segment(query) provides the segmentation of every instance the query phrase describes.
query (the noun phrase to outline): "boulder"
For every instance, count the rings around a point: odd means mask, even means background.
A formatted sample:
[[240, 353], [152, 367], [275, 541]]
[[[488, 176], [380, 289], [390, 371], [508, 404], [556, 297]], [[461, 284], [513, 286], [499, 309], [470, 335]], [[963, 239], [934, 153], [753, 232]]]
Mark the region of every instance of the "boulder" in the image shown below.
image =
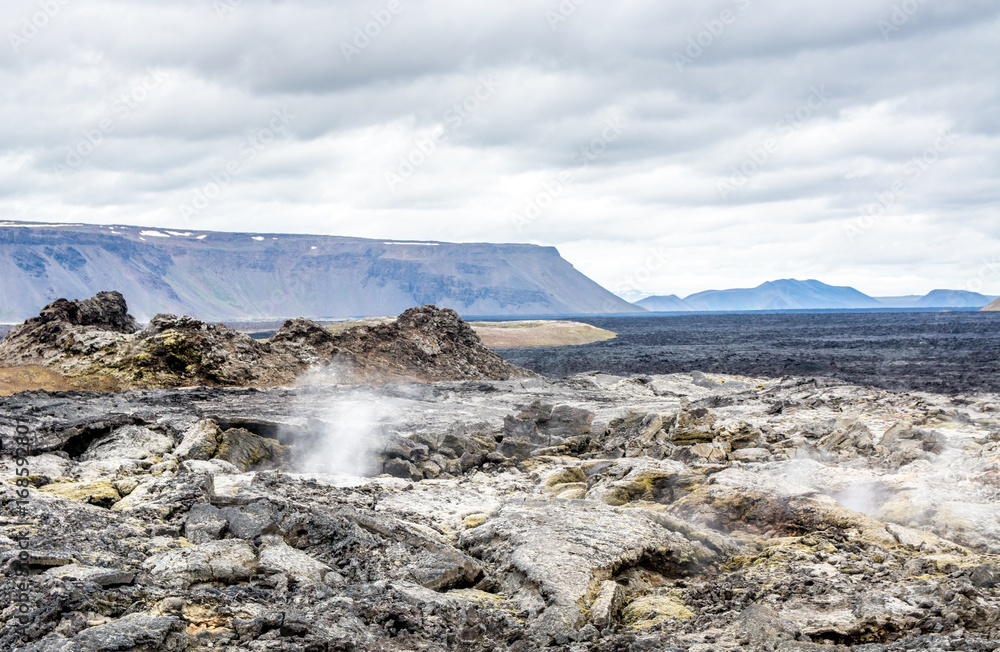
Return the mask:
[[669, 438], [672, 443], [679, 446], [711, 442], [715, 436], [713, 428], [717, 417], [707, 408], [700, 407], [680, 411], [671, 425], [669, 431]]
[[257, 558], [252, 547], [247, 542], [236, 539], [227, 539], [207, 542], [191, 547], [167, 551], [150, 557], [142, 565], [143, 570], [147, 571], [156, 582], [168, 586], [185, 590], [193, 584], [215, 582], [223, 584], [231, 584], [249, 579], [257, 572]]
[[44, 575], [61, 579], [93, 582], [104, 588], [118, 585], [129, 584], [135, 579], [135, 573], [118, 569], [87, 566], [74, 563], [55, 567], [45, 571]]
[[39, 489], [43, 493], [100, 507], [109, 508], [122, 499], [122, 495], [110, 480], [96, 480], [89, 482], [63, 482], [48, 484]]
[[220, 509], [220, 515], [226, 519], [229, 534], [235, 537], [247, 540], [253, 540], [265, 533], [269, 532], [276, 527], [275, 522], [276, 517], [274, 508], [268, 500], [261, 500], [244, 506], [234, 507], [224, 507]]
[[76, 326], [89, 326], [102, 330], [128, 334], [134, 333], [139, 330], [138, 323], [128, 312], [127, 304], [122, 294], [116, 291], [100, 292], [94, 297], [83, 301], [59, 299], [45, 306], [35, 318], [28, 319], [23, 325], [12, 330], [9, 335], [16, 337], [25, 332], [45, 324], [66, 324]]
[[594, 626], [601, 630], [611, 626], [616, 620], [621, 607], [624, 594], [624, 589], [615, 581], [604, 581], [601, 585], [596, 598], [591, 608], [590, 619]]
[[690, 541], [680, 534], [668, 530], [635, 510], [616, 509], [596, 504], [582, 504], [563, 502], [533, 501], [507, 503], [493, 518], [476, 528], [464, 530], [459, 537], [463, 547], [503, 573], [496, 581], [510, 590], [515, 603], [529, 614], [533, 628], [544, 634], [554, 634], [567, 628], [577, 629], [585, 624], [582, 607], [593, 580], [607, 575], [607, 569], [620, 569], [638, 563], [651, 553], [656, 553], [660, 570], [674, 576], [682, 576], [712, 562], [717, 556], [702, 544]]
[[86, 628], [71, 638], [58, 634], [53, 634], [29, 646], [22, 649], [26, 652], [115, 652], [129, 650], [154, 650], [168, 652], [180, 652], [188, 648], [189, 638], [181, 619], [173, 616], [155, 617], [142, 612], [128, 614], [107, 623]]
[[970, 574], [970, 579], [975, 586], [983, 588], [990, 589], [1000, 586], [1000, 564], [982, 564], [975, 567]]
[[223, 432], [218, 445], [212, 457], [232, 464], [243, 471], [255, 469], [275, 468], [281, 466], [287, 455], [287, 449], [275, 440], [261, 437], [242, 428], [231, 428]]
[[227, 521], [218, 508], [206, 503], [195, 503], [189, 511], [184, 526], [184, 535], [187, 540], [194, 544], [204, 543], [208, 541], [221, 539], [227, 528]]
[[182, 440], [173, 453], [179, 460], [207, 460], [211, 459], [217, 448], [223, 432], [213, 420], [202, 420], [184, 432]]
[[327, 574], [333, 571], [330, 567], [314, 559], [307, 554], [288, 545], [280, 536], [268, 535], [261, 538], [261, 547], [259, 559], [259, 568], [267, 574], [285, 573], [296, 581], [303, 584], [314, 584], [323, 582]]
[[82, 461], [93, 460], [140, 460], [152, 457], [159, 457], [171, 451], [175, 443], [172, 437], [159, 431], [136, 425], [126, 425], [115, 429], [108, 435], [94, 441], [78, 459]]
[[180, 460], [217, 460], [231, 464], [241, 471], [279, 467], [287, 458], [287, 449], [276, 440], [259, 436], [242, 428], [231, 428], [223, 431], [214, 421], [206, 420], [199, 422], [184, 433], [183, 439], [173, 454]]

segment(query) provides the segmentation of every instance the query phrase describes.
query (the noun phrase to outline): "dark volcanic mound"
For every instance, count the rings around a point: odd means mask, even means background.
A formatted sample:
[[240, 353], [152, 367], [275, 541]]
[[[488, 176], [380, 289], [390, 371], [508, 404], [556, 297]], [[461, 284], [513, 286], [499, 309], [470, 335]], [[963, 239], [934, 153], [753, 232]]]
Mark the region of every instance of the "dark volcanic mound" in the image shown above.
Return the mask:
[[341, 349], [353, 353], [360, 369], [377, 374], [403, 377], [412, 376], [425, 381], [489, 378], [503, 379], [517, 375], [522, 371], [513, 366], [496, 353], [484, 347], [478, 335], [455, 311], [429, 305], [406, 310], [393, 323], [352, 328], [336, 336], [332, 342]]
[[38, 317], [27, 320], [23, 328], [49, 323], [65, 323], [83, 326], [93, 326], [106, 330], [130, 334], [140, 330], [137, 322], [128, 312], [127, 304], [122, 294], [116, 291], [98, 293], [95, 297], [83, 301], [59, 299], [43, 308]]
[[14, 329], [0, 343], [0, 367], [44, 366], [68, 377], [103, 377], [114, 380], [120, 387], [239, 386], [266, 386], [294, 384], [305, 372], [317, 372], [309, 376], [310, 382], [382, 382], [493, 379], [530, 375], [483, 346], [475, 332], [454, 311], [428, 306], [408, 310], [393, 324], [374, 328], [356, 327], [335, 337], [322, 326], [306, 319], [290, 319], [268, 341], [260, 342], [220, 324], [209, 324], [188, 316], [156, 315], [142, 331], [128, 313], [124, 298], [118, 292], [104, 292], [82, 303], [61, 299], [45, 307], [39, 316]]

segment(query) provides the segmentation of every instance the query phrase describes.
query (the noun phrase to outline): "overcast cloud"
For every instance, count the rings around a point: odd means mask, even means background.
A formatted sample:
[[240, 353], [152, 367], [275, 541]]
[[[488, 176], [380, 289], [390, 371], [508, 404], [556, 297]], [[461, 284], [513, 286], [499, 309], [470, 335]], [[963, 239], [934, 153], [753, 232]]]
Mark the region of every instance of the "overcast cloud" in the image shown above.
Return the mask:
[[693, 3], [579, 0], [389, 0], [370, 2], [303, 0], [176, 0], [156, 3], [106, 0], [4, 0], [1, 23], [8, 45], [0, 47], [0, 218], [453, 241], [529, 242], [554, 246], [579, 269], [612, 290], [686, 294], [710, 288], [751, 286], [776, 277], [816, 278], [878, 295], [924, 293], [939, 286], [1000, 294], [1000, 5], [993, 0], [840, 0], [727, 0]]

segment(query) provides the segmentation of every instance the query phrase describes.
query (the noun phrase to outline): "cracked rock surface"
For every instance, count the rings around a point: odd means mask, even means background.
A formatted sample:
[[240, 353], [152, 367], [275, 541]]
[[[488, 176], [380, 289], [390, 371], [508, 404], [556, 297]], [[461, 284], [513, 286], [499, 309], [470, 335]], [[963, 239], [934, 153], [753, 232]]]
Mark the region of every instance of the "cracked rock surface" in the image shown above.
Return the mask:
[[[118, 393], [24, 393], [0, 399], [0, 432], [8, 443], [19, 421], [31, 431], [32, 453], [19, 466], [8, 448], [0, 451], [0, 649], [39, 652], [79, 650], [563, 650], [567, 651], [710, 650], [970, 650], [994, 652], [1000, 641], [1000, 396], [895, 393], [822, 378], [756, 378], [697, 373], [630, 377], [590, 374], [558, 379], [479, 380], [397, 385], [147, 389]], [[19, 590], [12, 575], [22, 540], [31, 547], [30, 575]], [[26, 625], [17, 622], [17, 593], [28, 594]]]

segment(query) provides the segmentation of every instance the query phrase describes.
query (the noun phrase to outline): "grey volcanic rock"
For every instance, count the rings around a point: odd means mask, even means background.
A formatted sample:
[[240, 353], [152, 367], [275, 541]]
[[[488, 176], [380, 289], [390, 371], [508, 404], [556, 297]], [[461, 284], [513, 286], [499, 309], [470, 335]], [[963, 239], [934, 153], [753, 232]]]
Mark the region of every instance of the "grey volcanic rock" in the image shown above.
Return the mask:
[[154, 316], [146, 329], [136, 332], [120, 293], [103, 293], [81, 304], [60, 300], [43, 308], [41, 315], [12, 330], [0, 343], [0, 366], [42, 365], [68, 377], [93, 376], [113, 378], [123, 387], [168, 387], [202, 385], [240, 386], [292, 384], [308, 371], [309, 382], [379, 382], [455, 380], [483, 378], [496, 379], [533, 375], [506, 362], [499, 355], [483, 346], [476, 332], [452, 310], [426, 306], [407, 310], [390, 324], [355, 327], [335, 336], [320, 325], [305, 319], [290, 319], [265, 343], [218, 324], [207, 324], [191, 317], [162, 314]]
[[[407, 309], [394, 322], [373, 326], [358, 326], [336, 336], [332, 341], [333, 346], [350, 354], [354, 373], [373, 380], [412, 379], [423, 381], [472, 379], [479, 378], [505, 379], [517, 375], [532, 375], [513, 366], [496, 353], [484, 347], [475, 331], [452, 310], [440, 309], [432, 305]], [[280, 330], [274, 337], [282, 335]]]
[[59, 299], [45, 306], [38, 315], [13, 328], [0, 342], [0, 355], [3, 359], [1, 364], [8, 366], [35, 364], [50, 364], [64, 356], [100, 355], [101, 351], [139, 330], [136, 320], [130, 315], [124, 298], [117, 292], [100, 292], [95, 297], [82, 301], [71, 301]]
[[184, 624], [181, 619], [174, 617], [153, 617], [143, 613], [133, 613], [108, 623], [87, 628], [70, 638], [60, 635], [53, 635], [26, 648], [24, 652], [62, 652], [91, 651], [110, 652], [124, 650], [162, 650], [172, 652], [179, 652], [187, 648], [187, 635], [184, 631]]
[[[29, 537], [32, 573], [19, 589], [8, 571], [0, 579], [0, 650], [283, 650], [539, 650], [597, 652], [644, 650], [850, 650], [854, 652], [994, 650], [1000, 637], [1000, 423], [997, 394], [943, 395], [894, 393], [822, 378], [754, 378], [700, 373], [625, 378], [595, 373], [555, 380], [529, 378], [364, 386], [148, 389], [117, 393], [28, 393], [0, 398], [0, 436], [8, 443], [19, 418], [37, 441], [21, 463], [0, 449], [0, 569], [16, 570], [19, 542]], [[279, 469], [243, 469], [210, 458], [227, 432], [289, 449]], [[381, 462], [406, 462], [406, 477], [347, 475], [334, 458], [364, 447]], [[27, 625], [15, 627], [16, 600], [27, 597]], [[504, 451], [509, 439], [517, 440], [516, 455]], [[135, 437], [149, 437], [150, 445], [131, 445]], [[103, 490], [117, 499], [93, 502]]]
[[472, 553], [504, 571], [496, 581], [519, 607], [538, 620], [538, 628], [543, 634], [555, 637], [558, 633], [582, 628], [586, 619], [581, 607], [591, 599], [595, 580], [618, 569], [648, 563], [674, 577], [686, 577], [715, 560], [716, 554], [701, 544], [663, 527], [639, 510], [618, 510], [598, 504], [553, 503], [547, 500], [536, 502], [514, 502], [504, 506], [496, 516], [463, 535], [460, 543]]
[[151, 574], [156, 581], [180, 588], [188, 588], [191, 584], [208, 582], [223, 584], [230, 584], [242, 580], [247, 580], [255, 574], [257, 566], [257, 556], [253, 548], [244, 541], [230, 539], [222, 541], [211, 541], [188, 548], [182, 548], [165, 552], [148, 558], [141, 567]]
[[61, 296], [86, 298], [107, 287], [120, 290], [142, 322], [159, 313], [190, 314], [208, 320], [276, 319], [296, 314], [313, 318], [393, 315], [415, 305], [433, 304], [457, 310], [464, 315], [613, 313], [641, 311], [578, 272], [555, 248], [516, 244], [400, 242], [316, 235], [231, 233], [73, 224], [43, 225], [26, 222], [2, 222], [0, 228], [0, 321], [16, 322], [36, 314], [37, 308]]
[[125, 299], [120, 292], [99, 292], [95, 297], [81, 301], [71, 301], [60, 299], [45, 307], [37, 317], [28, 320], [22, 328], [29, 329], [37, 325], [53, 322], [64, 322], [72, 325], [97, 327], [106, 330], [130, 334], [139, 330], [138, 325], [134, 318], [129, 314]]

